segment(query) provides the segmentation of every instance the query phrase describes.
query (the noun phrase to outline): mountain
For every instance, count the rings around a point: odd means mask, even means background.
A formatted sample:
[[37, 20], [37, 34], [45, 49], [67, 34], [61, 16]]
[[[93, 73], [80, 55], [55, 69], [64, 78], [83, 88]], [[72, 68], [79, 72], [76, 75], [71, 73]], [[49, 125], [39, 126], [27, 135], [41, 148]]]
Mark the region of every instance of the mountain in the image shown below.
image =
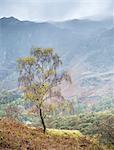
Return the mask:
[[[92, 85], [94, 84], [94, 89], [98, 89], [103, 87], [107, 84], [113, 88], [112, 84], [108, 84], [113, 80], [113, 75], [110, 78], [110, 74], [107, 73], [112, 72], [112, 75], [114, 70], [113, 68], [114, 62], [114, 55], [113, 32], [114, 34], [113, 20], [110, 19], [98, 21], [86, 20], [81, 20], [75, 19], [62, 22], [40, 22], [42, 23], [27, 21], [21, 21], [13, 17], [7, 18], [5, 17], [0, 19], [0, 77], [1, 83], [0, 88], [6, 88], [11, 89], [16, 87], [17, 83], [17, 79], [16, 60], [19, 57], [25, 56], [29, 54], [29, 51], [32, 46], [41, 47], [51, 47], [55, 49], [62, 59], [64, 64], [63, 68], [68, 69], [71, 73], [73, 77], [73, 81], [74, 85], [73, 89], [78, 89], [79, 91], [83, 91], [81, 87], [83, 84], [83, 89], [86, 83], [86, 87], [89, 91]], [[104, 86], [102, 80], [101, 73], [109, 75], [107, 81]], [[99, 87], [97, 86], [97, 82], [99, 82]], [[75, 86], [77, 82], [79, 86]], [[84, 76], [88, 76], [88, 79]], [[92, 79], [92, 76], [96, 77]]]

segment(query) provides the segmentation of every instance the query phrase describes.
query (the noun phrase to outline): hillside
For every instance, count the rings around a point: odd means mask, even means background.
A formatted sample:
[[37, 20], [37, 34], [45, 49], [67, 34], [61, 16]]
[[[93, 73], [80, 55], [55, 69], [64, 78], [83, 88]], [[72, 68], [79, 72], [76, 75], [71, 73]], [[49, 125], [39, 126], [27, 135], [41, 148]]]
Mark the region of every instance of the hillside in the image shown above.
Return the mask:
[[114, 79], [113, 81], [114, 73], [114, 68], [113, 70], [114, 62], [114, 54], [113, 33], [114, 31], [112, 19], [103, 20], [99, 21], [85, 20], [79, 20], [77, 19], [60, 22], [44, 22], [38, 23], [40, 22], [21, 21], [13, 17], [7, 18], [0, 18], [0, 80], [1, 84], [0, 85], [0, 89], [4, 89], [11, 90], [17, 88], [17, 81], [18, 75], [16, 65], [16, 59], [19, 57], [28, 55], [29, 52], [32, 46], [39, 47], [50, 47], [54, 48], [61, 58], [63, 62], [63, 69], [67, 69], [71, 75], [72, 79], [72, 85], [69, 87], [64, 85], [62, 86], [64, 96], [68, 99], [74, 98], [80, 100], [84, 101], [84, 103], [94, 101], [93, 104], [100, 99], [102, 99], [105, 97], [113, 97]]
[[106, 72], [112, 70], [113, 66], [114, 53], [113, 48], [114, 50], [113, 39], [113, 24], [112, 20], [95, 21], [87, 20], [70, 20], [62, 22], [47, 22], [39, 23], [27, 21], [21, 21], [13, 17], [7, 18], [0, 18], [0, 72], [1, 88], [6, 88], [10, 89], [15, 88], [17, 84], [17, 80], [16, 61], [17, 58], [23, 56], [28, 55], [29, 51], [32, 46], [39, 47], [51, 47], [55, 49], [62, 59], [64, 64], [63, 68], [67, 68], [68, 70], [72, 68], [74, 71], [73, 75], [80, 74], [90, 72], [93, 74], [97, 71], [98, 72]]
[[114, 150], [114, 24], [113, 3], [111, 0], [42, 0], [1, 0], [0, 3], [0, 150]]
[[[72, 135], [68, 134], [69, 133], [68, 131], [66, 135], [62, 134], [58, 135], [58, 134], [53, 134], [52, 129], [50, 132], [50, 129], [46, 135], [43, 134], [42, 129], [38, 128], [34, 128], [28, 127], [19, 123], [17, 123], [14, 121], [7, 119], [3, 118], [5, 119], [0, 119], [0, 149], [3, 150], [7, 149], [8, 150], [20, 149], [23, 150], [27, 149], [32, 150], [41, 150], [39, 149], [46, 150], [61, 150], [65, 149], [70, 150], [94, 150], [107, 150], [102, 147], [95, 141], [91, 139], [84, 136], [78, 135], [78, 133], [76, 137], [72, 136], [73, 132], [74, 131], [71, 131]], [[58, 129], [58, 133], [59, 131]], [[61, 131], [62, 133], [62, 130]], [[63, 132], [64, 134], [64, 131]]]

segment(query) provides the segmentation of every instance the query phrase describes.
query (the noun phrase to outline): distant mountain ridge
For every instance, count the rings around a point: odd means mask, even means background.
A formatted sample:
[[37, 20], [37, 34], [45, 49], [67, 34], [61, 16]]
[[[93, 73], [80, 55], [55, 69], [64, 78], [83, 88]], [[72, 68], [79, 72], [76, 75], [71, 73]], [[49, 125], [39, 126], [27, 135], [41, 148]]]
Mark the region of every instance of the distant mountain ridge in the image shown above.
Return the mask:
[[[105, 72], [113, 71], [114, 61], [114, 48], [113, 37], [114, 33], [113, 20], [110, 19], [98, 21], [86, 20], [79, 20], [77, 19], [60, 22], [41, 22], [41, 23], [29, 21], [21, 21], [13, 17], [7, 18], [5, 17], [0, 19], [0, 72], [1, 88], [6, 88], [10, 89], [15, 87], [17, 77], [16, 64], [16, 59], [19, 57], [25, 56], [29, 54], [29, 51], [32, 46], [37, 47], [51, 47], [55, 49], [62, 59], [64, 64], [63, 68], [68, 69], [71, 73], [73, 77], [73, 83], [76, 80], [80, 81], [80, 77], [87, 72], [91, 72], [93, 75], [97, 72]], [[85, 80], [84, 83], [85, 85]]]

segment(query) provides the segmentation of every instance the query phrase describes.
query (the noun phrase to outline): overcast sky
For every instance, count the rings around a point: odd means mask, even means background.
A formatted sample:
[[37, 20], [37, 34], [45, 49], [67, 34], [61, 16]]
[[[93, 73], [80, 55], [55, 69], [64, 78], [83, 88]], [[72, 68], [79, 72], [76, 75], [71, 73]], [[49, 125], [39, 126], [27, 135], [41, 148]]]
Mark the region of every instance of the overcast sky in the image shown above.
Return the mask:
[[110, 16], [112, 16], [113, 12], [113, 6], [112, 1], [114, 0], [0, 0], [0, 18], [3, 17], [8, 17], [13, 16], [21, 20], [43, 21], [58, 21], [70, 19], [79, 18], [97, 19], [101, 19]]

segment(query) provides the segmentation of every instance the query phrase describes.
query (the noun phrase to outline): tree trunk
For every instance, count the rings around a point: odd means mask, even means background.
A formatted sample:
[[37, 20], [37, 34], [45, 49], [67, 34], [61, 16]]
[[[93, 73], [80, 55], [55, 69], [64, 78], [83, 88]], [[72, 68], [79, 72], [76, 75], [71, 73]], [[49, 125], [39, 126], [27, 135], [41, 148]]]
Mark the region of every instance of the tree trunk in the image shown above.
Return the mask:
[[43, 127], [44, 135], [46, 131], [46, 127], [44, 119], [42, 112], [42, 109], [40, 107], [40, 116]]

